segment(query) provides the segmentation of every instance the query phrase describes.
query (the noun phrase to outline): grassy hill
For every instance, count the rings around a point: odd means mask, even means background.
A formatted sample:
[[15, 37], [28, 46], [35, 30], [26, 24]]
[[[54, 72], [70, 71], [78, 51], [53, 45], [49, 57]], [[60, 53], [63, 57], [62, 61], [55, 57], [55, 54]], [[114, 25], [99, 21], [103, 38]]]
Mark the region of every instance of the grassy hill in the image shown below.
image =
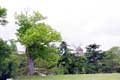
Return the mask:
[[116, 73], [111, 73], [113, 74], [84, 74], [70, 75], [63, 75], [49, 76], [44, 77], [36, 76], [30, 77], [26, 76], [28, 77], [23, 77], [18, 80], [120, 80], [120, 74]]

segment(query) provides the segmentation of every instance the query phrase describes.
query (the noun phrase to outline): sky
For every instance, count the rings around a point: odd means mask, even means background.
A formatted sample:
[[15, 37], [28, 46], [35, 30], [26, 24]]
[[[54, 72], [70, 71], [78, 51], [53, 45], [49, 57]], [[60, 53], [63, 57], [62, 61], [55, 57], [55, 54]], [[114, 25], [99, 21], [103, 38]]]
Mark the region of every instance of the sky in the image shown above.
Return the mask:
[[5, 27], [0, 27], [0, 37], [1, 37], [6, 40], [10, 39], [15, 38], [15, 33], [17, 28], [14, 23], [14, 16], [15, 12], [19, 13], [22, 11], [24, 12], [25, 10], [29, 11], [36, 10], [41, 11], [39, 12], [43, 14], [43, 16], [47, 16], [47, 20], [45, 22], [50, 25], [55, 29], [61, 33], [63, 40], [67, 41], [69, 43], [67, 44], [84, 46], [94, 43], [101, 45], [101, 48], [105, 50], [106, 50], [114, 46], [120, 46], [120, 4], [119, 6], [120, 2], [119, 0], [0, 0], [0, 5], [8, 9], [8, 18], [9, 24]]

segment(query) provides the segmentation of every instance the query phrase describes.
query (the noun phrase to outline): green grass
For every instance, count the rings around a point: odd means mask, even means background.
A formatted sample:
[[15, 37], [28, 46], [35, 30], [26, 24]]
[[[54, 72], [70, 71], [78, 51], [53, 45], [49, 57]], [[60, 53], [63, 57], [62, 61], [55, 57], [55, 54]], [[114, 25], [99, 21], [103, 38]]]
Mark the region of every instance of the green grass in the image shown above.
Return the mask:
[[28, 77], [23, 77], [18, 80], [120, 80], [120, 74], [116, 73], [111, 73], [113, 74], [85, 74], [71, 75], [63, 75], [49, 76], [44, 77], [36, 76], [29, 77], [27, 76]]

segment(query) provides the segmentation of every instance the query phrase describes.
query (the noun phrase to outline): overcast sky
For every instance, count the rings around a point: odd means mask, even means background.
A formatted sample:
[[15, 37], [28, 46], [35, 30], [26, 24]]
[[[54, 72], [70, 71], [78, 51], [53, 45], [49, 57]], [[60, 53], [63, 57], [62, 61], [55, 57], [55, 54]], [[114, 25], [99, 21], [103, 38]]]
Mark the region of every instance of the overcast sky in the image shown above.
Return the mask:
[[43, 15], [48, 17], [48, 20], [47, 18], [46, 23], [50, 25], [55, 29], [61, 33], [63, 40], [67, 41], [70, 44], [74, 44], [78, 45], [85, 46], [92, 43], [96, 43], [102, 45], [101, 47], [105, 50], [110, 48], [113, 46], [120, 46], [120, 1], [118, 0], [0, 0], [0, 5], [7, 8], [8, 10], [8, 16], [9, 24], [6, 26], [8, 27], [0, 28], [0, 37], [7, 39], [15, 38], [14, 32], [15, 34], [16, 27], [13, 22], [14, 22], [14, 13], [17, 12], [23, 11], [27, 9], [28, 10], [39, 10]]

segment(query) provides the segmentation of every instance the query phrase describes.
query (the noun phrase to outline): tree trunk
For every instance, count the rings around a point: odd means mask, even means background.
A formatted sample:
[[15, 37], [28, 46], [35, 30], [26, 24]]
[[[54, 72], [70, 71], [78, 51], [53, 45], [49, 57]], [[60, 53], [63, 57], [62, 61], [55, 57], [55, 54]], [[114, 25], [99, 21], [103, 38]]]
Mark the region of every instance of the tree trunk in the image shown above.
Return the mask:
[[33, 60], [31, 56], [29, 56], [28, 59], [28, 66], [29, 72], [28, 73], [29, 75], [33, 75], [34, 73], [34, 64]]
[[26, 52], [28, 59], [27, 57], [28, 61], [28, 75], [33, 75], [34, 73], [34, 62], [31, 54], [27, 48], [26, 47]]

